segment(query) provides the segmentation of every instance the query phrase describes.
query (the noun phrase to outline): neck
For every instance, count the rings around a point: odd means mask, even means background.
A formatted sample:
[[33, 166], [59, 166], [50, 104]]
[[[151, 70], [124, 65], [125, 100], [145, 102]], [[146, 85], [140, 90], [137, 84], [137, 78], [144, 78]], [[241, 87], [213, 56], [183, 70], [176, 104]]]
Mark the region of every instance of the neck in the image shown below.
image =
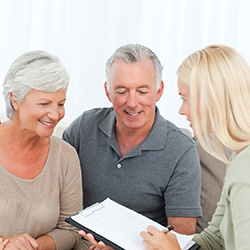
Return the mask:
[[117, 140], [119, 147], [121, 156], [123, 156], [128, 152], [144, 141], [150, 132], [152, 128], [152, 126], [141, 130], [143, 129], [130, 129], [132, 130], [118, 129], [120, 128], [116, 127], [116, 134]]
[[1, 131], [0, 129], [1, 138], [5, 138], [4, 141], [6, 145], [12, 145], [16, 148], [20, 148], [23, 151], [28, 151], [35, 148], [35, 147], [39, 145], [40, 146], [45, 145], [49, 143], [49, 138], [42, 138], [36, 135], [37, 134], [32, 134], [28, 132], [25, 130], [21, 130], [14, 122], [10, 120], [1, 124]]

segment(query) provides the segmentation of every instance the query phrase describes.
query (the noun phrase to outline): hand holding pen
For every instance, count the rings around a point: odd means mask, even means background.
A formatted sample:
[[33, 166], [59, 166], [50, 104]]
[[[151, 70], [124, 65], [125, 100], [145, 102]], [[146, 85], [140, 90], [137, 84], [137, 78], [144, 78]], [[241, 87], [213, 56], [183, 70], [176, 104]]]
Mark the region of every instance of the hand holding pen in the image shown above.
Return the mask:
[[181, 249], [179, 245], [175, 234], [169, 233], [167, 233], [174, 229], [172, 226], [168, 226], [163, 230], [161, 231], [153, 226], [148, 226], [146, 231], [141, 232], [140, 235], [143, 239], [143, 244], [147, 250], [157, 250], [161, 249], [170, 250], [179, 250]]
[[167, 228], [161, 231], [165, 234], [169, 232], [174, 229], [174, 227], [170, 225], [169, 225], [166, 227]]

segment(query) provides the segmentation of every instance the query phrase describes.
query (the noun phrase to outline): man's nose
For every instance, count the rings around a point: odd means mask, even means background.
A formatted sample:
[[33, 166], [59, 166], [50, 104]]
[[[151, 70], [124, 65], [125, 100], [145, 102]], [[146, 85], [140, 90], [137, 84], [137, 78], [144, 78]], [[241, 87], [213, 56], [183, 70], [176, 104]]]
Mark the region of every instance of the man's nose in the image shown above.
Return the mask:
[[130, 93], [128, 97], [127, 105], [132, 108], [136, 107], [138, 104], [138, 98], [136, 94], [137, 93]]

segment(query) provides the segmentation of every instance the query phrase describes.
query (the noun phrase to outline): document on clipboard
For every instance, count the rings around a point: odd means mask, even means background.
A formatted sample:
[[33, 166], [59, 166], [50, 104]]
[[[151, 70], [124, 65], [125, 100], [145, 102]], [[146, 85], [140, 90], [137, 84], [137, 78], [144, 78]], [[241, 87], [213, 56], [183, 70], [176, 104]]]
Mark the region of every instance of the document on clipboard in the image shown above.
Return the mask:
[[[120, 250], [124, 249], [129, 250], [145, 250], [145, 247], [142, 242], [142, 239], [139, 232], [147, 230], [147, 226], [152, 225], [161, 230], [166, 229], [162, 225], [124, 206], [117, 203], [109, 198], [106, 198], [103, 202], [97, 203], [79, 212], [78, 214], [66, 219], [67, 222], [78, 228], [83, 230], [87, 233], [92, 233], [95, 238], [99, 241], [101, 240], [106, 244], [116, 249]], [[176, 235], [181, 249], [186, 250], [190, 249], [195, 250], [199, 247], [192, 239], [193, 235], [184, 235], [171, 231]]]

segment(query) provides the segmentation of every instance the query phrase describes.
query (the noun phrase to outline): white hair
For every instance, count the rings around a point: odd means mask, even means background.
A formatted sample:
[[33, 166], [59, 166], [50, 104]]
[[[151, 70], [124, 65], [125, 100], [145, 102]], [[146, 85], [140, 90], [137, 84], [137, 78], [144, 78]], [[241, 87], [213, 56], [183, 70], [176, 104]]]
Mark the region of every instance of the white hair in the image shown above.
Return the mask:
[[10, 67], [5, 78], [3, 86], [3, 94], [5, 99], [6, 107], [6, 115], [11, 120], [15, 111], [13, 107], [11, 102], [10, 93], [13, 93], [13, 96], [17, 102], [21, 103], [29, 92], [32, 89], [40, 91], [49, 92], [55, 92], [62, 89], [67, 89], [69, 82], [69, 77], [64, 67], [60, 63], [59, 59], [55, 57], [44, 51], [37, 50], [25, 53], [16, 59]]
[[155, 68], [156, 78], [156, 84], [157, 90], [160, 88], [162, 79], [162, 70], [163, 68], [159, 59], [154, 52], [145, 46], [138, 44], [129, 44], [121, 46], [117, 49], [116, 50], [111, 57], [107, 60], [106, 65], [107, 90], [110, 91], [110, 69], [112, 65], [116, 60], [120, 60], [127, 63], [134, 63], [142, 61], [144, 59], [148, 58], [152, 61]]

